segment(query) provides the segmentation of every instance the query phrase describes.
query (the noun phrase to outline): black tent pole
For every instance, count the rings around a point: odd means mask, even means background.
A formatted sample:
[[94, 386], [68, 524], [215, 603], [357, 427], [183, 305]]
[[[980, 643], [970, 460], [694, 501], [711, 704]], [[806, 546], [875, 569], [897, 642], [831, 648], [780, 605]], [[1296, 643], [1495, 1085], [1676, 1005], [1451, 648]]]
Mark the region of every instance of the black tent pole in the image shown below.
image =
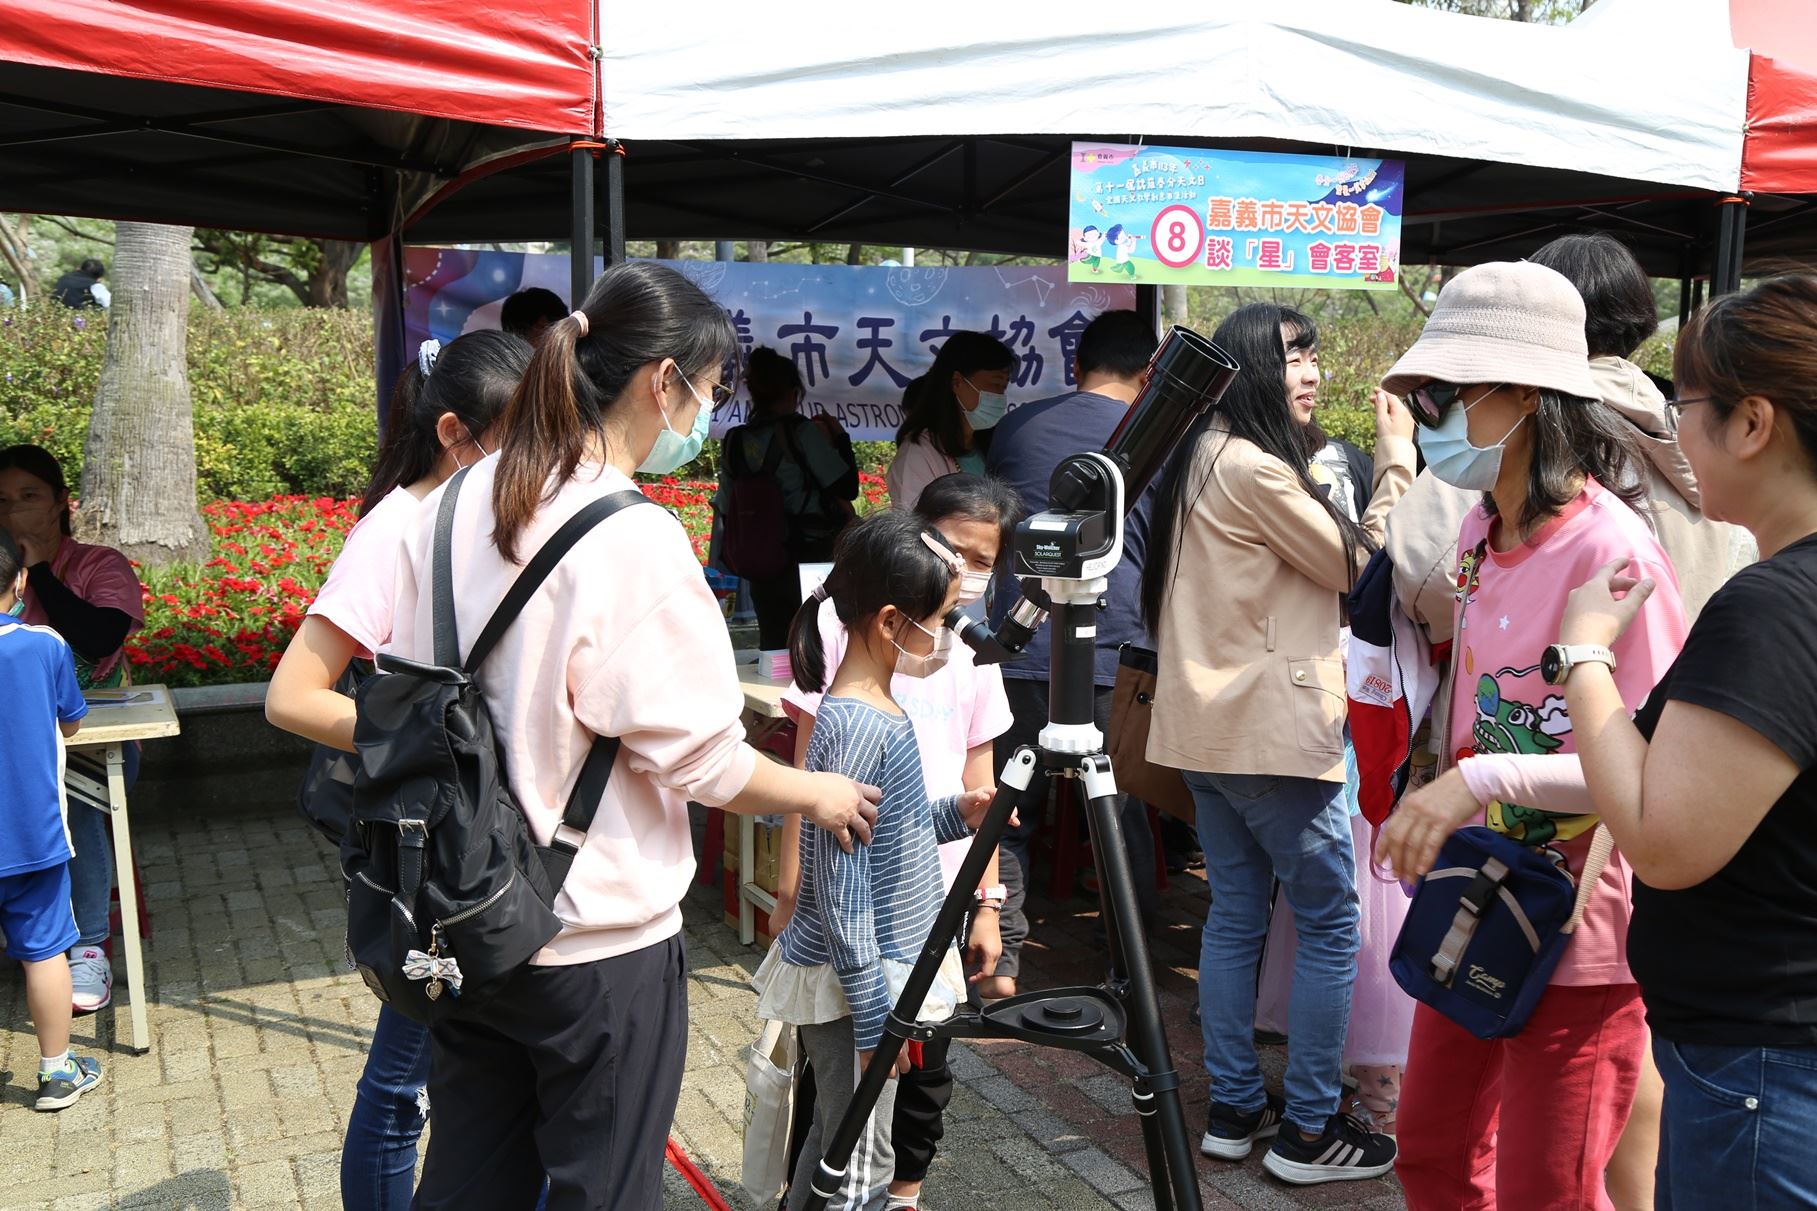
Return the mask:
[[604, 147], [600, 185], [600, 207], [603, 224], [603, 246], [604, 262], [608, 266], [622, 263], [626, 260], [624, 206], [624, 165], [625, 151], [622, 143], [611, 140]]
[[1138, 284], [1136, 288], [1136, 300], [1135, 311], [1159, 337], [1161, 326], [1160, 286], [1151, 284]]
[[592, 282], [594, 234], [596, 230], [594, 144], [576, 142], [571, 149], [571, 285], [570, 306], [578, 309], [588, 293]]
[[1731, 196], [1720, 200], [1717, 209], [1717, 245], [1710, 287], [1711, 298], [1739, 290], [1742, 266], [1748, 199], [1744, 196]]

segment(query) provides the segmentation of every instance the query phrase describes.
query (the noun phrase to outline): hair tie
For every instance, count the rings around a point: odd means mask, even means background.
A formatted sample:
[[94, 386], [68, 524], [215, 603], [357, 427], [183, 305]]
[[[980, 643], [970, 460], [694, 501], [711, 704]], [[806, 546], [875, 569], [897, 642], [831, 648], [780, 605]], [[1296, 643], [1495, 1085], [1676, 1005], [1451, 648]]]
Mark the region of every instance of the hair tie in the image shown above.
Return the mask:
[[434, 339], [427, 339], [420, 344], [417, 355], [418, 367], [422, 376], [426, 378], [430, 376], [442, 349], [441, 343]]
[[828, 591], [824, 581], [819, 584], [811, 591], [810, 596], [813, 600], [820, 601], [825, 601], [828, 597]]
[[590, 321], [584, 310], [577, 309], [571, 313], [571, 318], [577, 322], [580, 330], [580, 337], [588, 336], [590, 329]]
[[955, 576], [964, 572], [964, 561], [959, 555], [941, 541], [932, 531], [924, 529], [920, 536], [923, 543], [946, 563]]

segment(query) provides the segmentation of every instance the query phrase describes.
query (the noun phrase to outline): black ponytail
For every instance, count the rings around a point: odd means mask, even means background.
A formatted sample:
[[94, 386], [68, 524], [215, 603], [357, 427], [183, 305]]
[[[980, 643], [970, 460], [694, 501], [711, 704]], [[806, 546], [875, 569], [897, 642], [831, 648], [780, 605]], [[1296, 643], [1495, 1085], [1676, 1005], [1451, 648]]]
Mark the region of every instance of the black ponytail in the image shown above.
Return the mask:
[[406, 367], [394, 387], [383, 444], [360, 508], [362, 517], [395, 488], [416, 482], [431, 473], [444, 453], [436, 427], [443, 413], [454, 413], [472, 439], [486, 432], [503, 413], [530, 362], [533, 347], [522, 338], [502, 331], [482, 330], [459, 337], [438, 352], [426, 377], [416, 360]]
[[[889, 604], [916, 621], [934, 613], [944, 602], [956, 576], [957, 555], [943, 537], [918, 516], [896, 510], [882, 510], [849, 527], [838, 540], [833, 567], [823, 587], [840, 621], [851, 633]], [[826, 689], [828, 673], [819, 625], [820, 594], [805, 600], [791, 624], [789, 647], [793, 680], [804, 692], [819, 693]], [[945, 557], [928, 544], [931, 539]]]

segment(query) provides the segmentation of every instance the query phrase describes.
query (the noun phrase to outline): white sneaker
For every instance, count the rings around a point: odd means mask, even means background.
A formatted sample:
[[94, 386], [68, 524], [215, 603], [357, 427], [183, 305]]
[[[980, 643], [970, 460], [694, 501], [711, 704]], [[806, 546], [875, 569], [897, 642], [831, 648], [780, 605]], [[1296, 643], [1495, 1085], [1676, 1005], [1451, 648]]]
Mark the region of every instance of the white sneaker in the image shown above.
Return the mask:
[[68, 952], [72, 983], [72, 1009], [77, 1014], [94, 1013], [110, 1004], [113, 973], [110, 960], [99, 946], [78, 946]]

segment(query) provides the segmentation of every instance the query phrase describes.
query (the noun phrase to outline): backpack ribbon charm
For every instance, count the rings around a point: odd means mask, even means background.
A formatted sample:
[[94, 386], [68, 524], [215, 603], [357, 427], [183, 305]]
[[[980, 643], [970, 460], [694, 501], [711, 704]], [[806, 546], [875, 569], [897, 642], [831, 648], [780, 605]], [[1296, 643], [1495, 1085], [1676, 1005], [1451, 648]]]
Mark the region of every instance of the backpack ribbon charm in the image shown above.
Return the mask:
[[443, 990], [444, 983], [458, 997], [463, 976], [457, 960], [453, 956], [443, 957], [438, 954], [439, 947], [432, 942], [432, 951], [428, 953], [414, 949], [408, 950], [402, 967], [403, 974], [410, 980], [429, 980], [425, 992], [431, 1000], [438, 999]]

